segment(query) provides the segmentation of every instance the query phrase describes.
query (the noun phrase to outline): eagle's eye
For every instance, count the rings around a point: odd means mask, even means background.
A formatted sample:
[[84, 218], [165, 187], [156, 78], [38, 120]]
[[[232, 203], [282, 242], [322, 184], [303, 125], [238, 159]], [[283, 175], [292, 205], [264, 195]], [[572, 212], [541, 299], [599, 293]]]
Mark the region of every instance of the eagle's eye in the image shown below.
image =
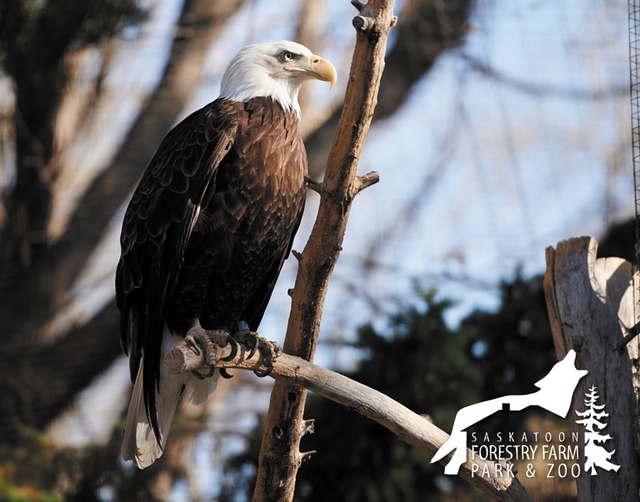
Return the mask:
[[287, 51], [283, 51], [280, 55], [280, 59], [284, 62], [290, 62], [294, 60], [295, 60], [295, 55], [291, 52]]

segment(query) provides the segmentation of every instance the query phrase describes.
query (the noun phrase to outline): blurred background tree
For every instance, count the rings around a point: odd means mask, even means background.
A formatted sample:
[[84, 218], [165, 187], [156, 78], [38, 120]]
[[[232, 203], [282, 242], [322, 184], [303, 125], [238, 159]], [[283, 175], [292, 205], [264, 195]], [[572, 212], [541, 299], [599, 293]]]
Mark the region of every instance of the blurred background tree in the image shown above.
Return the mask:
[[[590, 1], [513, 3], [490, 0], [408, 0], [397, 4], [398, 25], [394, 28], [374, 126], [362, 161], [362, 170], [380, 170], [383, 183], [359, 197], [328, 300], [319, 363], [345, 368], [413, 408], [432, 415], [441, 428], [461, 403], [527, 386], [552, 363], [536, 276], [543, 268], [544, 247], [573, 234], [602, 235], [609, 224], [632, 214], [633, 189], [627, 157], [629, 152], [627, 82], [626, 5]], [[4, 0], [0, 5], [0, 332], [0, 500], [164, 500], [172, 496], [201, 501], [216, 497], [222, 482], [222, 457], [243, 448], [268, 397], [269, 384], [240, 374], [215, 394], [205, 411], [184, 407], [163, 460], [151, 470], [138, 472], [118, 461], [122, 412], [131, 388], [118, 343], [118, 316], [113, 300], [113, 278], [123, 206], [162, 137], [182, 117], [216, 97], [220, 76], [233, 52], [247, 43], [284, 38], [295, 39], [333, 60], [343, 78], [332, 94], [311, 86], [303, 96], [303, 124], [313, 177], [320, 178], [338, 117], [353, 40], [349, 2], [206, 0], [28, 0]], [[364, 440], [357, 451], [409, 458], [407, 471], [398, 470], [398, 480], [378, 479], [397, 494], [415, 483], [427, 493], [448, 493], [435, 471], [420, 481], [423, 458], [388, 436], [381, 448]], [[263, 325], [263, 334], [276, 340], [283, 334], [289, 304], [286, 294], [296, 267], [288, 264]], [[421, 351], [422, 359], [379, 373], [379, 350], [388, 350], [399, 364], [409, 346]], [[422, 292], [413, 305], [412, 277], [418, 277], [426, 292], [437, 287], [438, 297]], [[315, 200], [312, 194], [299, 243], [313, 219]], [[425, 374], [415, 374], [415, 366], [429, 368], [430, 387], [420, 390]], [[448, 379], [458, 382], [455, 395], [440, 385]], [[318, 446], [320, 453], [312, 462], [318, 473], [326, 448]], [[345, 450], [343, 456], [358, 473], [357, 458]], [[309, 415], [319, 419], [325, 412], [316, 402]], [[312, 491], [313, 479], [304, 477], [299, 486]], [[358, 426], [377, 436], [374, 423]], [[409, 306], [396, 313], [398, 296]], [[356, 495], [366, 488], [364, 480], [353, 487]], [[311, 463], [301, 473], [311, 476]]]

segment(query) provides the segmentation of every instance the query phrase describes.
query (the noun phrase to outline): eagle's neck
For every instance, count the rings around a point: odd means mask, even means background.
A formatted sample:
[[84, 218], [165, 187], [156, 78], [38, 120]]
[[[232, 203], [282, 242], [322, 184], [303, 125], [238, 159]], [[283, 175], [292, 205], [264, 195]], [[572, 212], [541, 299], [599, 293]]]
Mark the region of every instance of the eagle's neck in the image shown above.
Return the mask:
[[304, 81], [303, 79], [274, 79], [266, 71], [256, 70], [255, 66], [242, 64], [242, 59], [232, 61], [222, 78], [220, 98], [246, 103], [253, 98], [262, 97], [271, 98], [280, 104], [284, 110], [295, 112], [299, 118], [301, 114], [298, 98], [299, 91]]

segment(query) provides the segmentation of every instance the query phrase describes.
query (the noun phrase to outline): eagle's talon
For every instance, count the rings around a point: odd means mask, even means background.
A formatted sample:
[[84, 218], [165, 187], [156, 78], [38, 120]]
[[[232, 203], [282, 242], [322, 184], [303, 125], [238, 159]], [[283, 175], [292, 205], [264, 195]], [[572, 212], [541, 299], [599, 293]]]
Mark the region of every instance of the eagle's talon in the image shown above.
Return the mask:
[[239, 329], [233, 336], [237, 342], [242, 344], [248, 351], [244, 357], [244, 360], [249, 360], [253, 358], [256, 352], [260, 352], [260, 360], [261, 364], [264, 369], [257, 369], [253, 370], [257, 377], [265, 377], [271, 374], [273, 370], [273, 362], [278, 356], [282, 354], [282, 349], [278, 343], [269, 341], [255, 332], [245, 329]]
[[216, 350], [213, 342], [207, 331], [199, 327], [194, 327], [189, 331], [185, 337], [185, 344], [199, 356], [204, 354], [205, 364], [211, 368], [208, 374], [204, 375], [198, 372], [198, 375], [204, 376], [204, 378], [212, 376], [214, 371]]
[[266, 370], [254, 369], [253, 371], [256, 376], [260, 378], [263, 378], [269, 375], [273, 370], [273, 365], [270, 361], [267, 365], [267, 366]]
[[281, 346], [276, 342], [270, 342], [271, 346], [272, 354], [272, 358], [274, 359], [282, 355], [283, 354], [283, 350]]
[[253, 337], [253, 343], [247, 356], [246, 359], [250, 359], [254, 356], [258, 349], [260, 344], [260, 337], [256, 335], [256, 336]]
[[222, 361], [229, 361], [233, 360], [236, 356], [238, 352], [238, 344], [236, 340], [231, 335], [227, 335], [226, 340], [229, 345], [231, 345], [231, 351], [229, 355], [225, 357], [220, 359]]
[[220, 371], [220, 375], [222, 378], [229, 379], [233, 378], [234, 375], [232, 375], [228, 373], [226, 368], [220, 368], [219, 371]]
[[205, 378], [209, 378], [213, 376], [216, 368], [213, 366], [211, 366], [209, 370], [206, 374], [200, 374]]
[[233, 336], [236, 341], [244, 345], [249, 351], [245, 358], [246, 359], [251, 359], [258, 349], [260, 344], [260, 337], [257, 333], [250, 330], [247, 323], [243, 321], [238, 322], [239, 329]]
[[273, 365], [274, 360], [283, 353], [282, 349], [278, 343], [268, 341], [260, 337], [261, 344], [259, 348], [261, 353], [262, 359], [266, 368], [265, 370], [254, 370], [254, 374], [260, 378], [265, 377], [271, 374], [274, 368]]

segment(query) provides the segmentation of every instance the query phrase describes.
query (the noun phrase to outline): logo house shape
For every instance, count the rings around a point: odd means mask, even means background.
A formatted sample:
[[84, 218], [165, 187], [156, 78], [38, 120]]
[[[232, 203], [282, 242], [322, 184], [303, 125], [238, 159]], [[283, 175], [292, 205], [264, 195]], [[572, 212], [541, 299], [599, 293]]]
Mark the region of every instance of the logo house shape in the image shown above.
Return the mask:
[[535, 384], [540, 390], [531, 394], [506, 396], [474, 404], [461, 409], [456, 415], [450, 437], [440, 448], [432, 459], [431, 464], [438, 461], [454, 450], [454, 454], [445, 467], [445, 475], [457, 475], [460, 467], [467, 459], [467, 428], [499, 411], [507, 410], [512, 411], [519, 411], [530, 406], [538, 406], [551, 412], [563, 418], [567, 416], [574, 392], [580, 379], [587, 374], [587, 370], [578, 370], [575, 366], [576, 354], [574, 350], [570, 350], [562, 361], [555, 364], [547, 375]]

